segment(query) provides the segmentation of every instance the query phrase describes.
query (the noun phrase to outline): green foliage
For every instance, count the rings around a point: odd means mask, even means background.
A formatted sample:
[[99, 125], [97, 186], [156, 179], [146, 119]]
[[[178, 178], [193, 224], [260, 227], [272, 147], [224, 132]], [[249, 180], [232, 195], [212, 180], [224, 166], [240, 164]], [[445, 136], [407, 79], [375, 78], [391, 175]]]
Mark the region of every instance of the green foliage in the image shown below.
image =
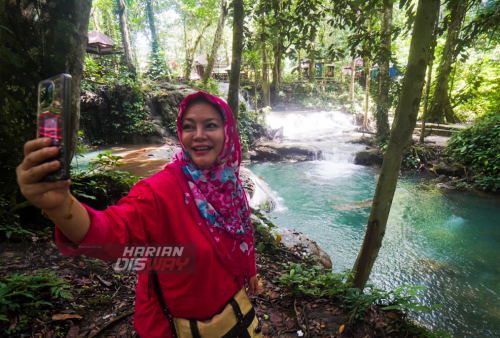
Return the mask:
[[20, 224], [19, 219], [19, 215], [11, 212], [12, 208], [14, 207], [13, 203], [7, 200], [4, 196], [0, 195], [0, 240], [13, 241], [23, 240], [27, 236], [34, 236], [35, 234], [30, 231], [23, 229]]
[[146, 74], [151, 80], [155, 81], [159, 81], [168, 80], [170, 77], [170, 73], [165, 61], [164, 52], [160, 50], [159, 45], [158, 47], [158, 42], [154, 40], [152, 43], [152, 51], [149, 57], [149, 67]]
[[97, 158], [89, 162], [89, 166], [85, 170], [72, 174], [72, 193], [77, 197], [88, 203], [98, 209], [103, 209], [107, 206], [114, 204], [121, 198], [125, 196], [131, 189], [142, 177], [135, 176], [127, 172], [113, 170], [126, 164], [119, 161], [123, 157], [111, 155], [111, 151], [106, 151], [105, 153], [97, 155]]
[[284, 268], [288, 270], [288, 272], [284, 273], [278, 278], [280, 286], [286, 288], [291, 296], [304, 295], [315, 297], [322, 297], [326, 296], [331, 297], [337, 297], [347, 291], [350, 286], [346, 282], [350, 275], [350, 271], [343, 274], [339, 273], [332, 273], [330, 269], [326, 269], [326, 273], [321, 272], [323, 269], [319, 266], [309, 266], [305, 263], [291, 263], [283, 263]]
[[238, 132], [243, 151], [248, 150], [252, 142], [256, 139], [260, 137], [265, 130], [266, 126], [265, 121], [266, 109], [263, 113], [259, 113], [255, 111], [240, 110], [239, 113], [237, 123]]
[[475, 172], [481, 175], [476, 178], [479, 189], [497, 191], [499, 187], [500, 161], [500, 115], [495, 114], [493, 115], [488, 115], [476, 122], [476, 124], [452, 136], [448, 142], [446, 150], [457, 162], [470, 167]]
[[[332, 109], [343, 106], [350, 110], [351, 104], [349, 101], [349, 83], [338, 82], [340, 83], [327, 84], [305, 83], [290, 83], [282, 85], [282, 91], [278, 94], [280, 97], [280, 102], [288, 102], [301, 104], [307, 107], [315, 108]], [[355, 102], [362, 102], [363, 98], [363, 89], [356, 82], [355, 89]]]
[[479, 48], [467, 50], [454, 67], [450, 84], [452, 89], [451, 98], [453, 107], [455, 112], [460, 119], [466, 121], [471, 121], [486, 114], [500, 111], [500, 61], [496, 56], [500, 51], [500, 47], [490, 47], [487, 43]]
[[0, 277], [0, 320], [9, 321], [14, 315], [22, 315], [22, 318], [16, 327], [6, 333], [11, 334], [30, 324], [31, 320], [35, 317], [42, 315], [47, 315], [48, 311], [47, 307], [51, 307], [50, 299], [59, 297], [67, 299], [73, 299], [71, 292], [72, 288], [71, 284], [56, 275], [54, 271], [37, 271], [37, 273], [28, 276], [17, 274]]
[[256, 244], [256, 251], [261, 253], [265, 251], [272, 252], [276, 251], [277, 247], [277, 244], [272, 232], [275, 225], [269, 220], [268, 216], [264, 215], [261, 210], [266, 210], [266, 205], [259, 205], [260, 209], [251, 209], [251, 213], [263, 222], [266, 226], [262, 225], [259, 221], [252, 219], [252, 223], [254, 227], [255, 231]]
[[149, 115], [145, 108], [146, 104], [146, 93], [140, 84], [129, 77], [130, 73], [123, 67], [119, 67], [118, 74], [113, 70], [109, 60], [105, 59], [98, 63], [87, 57], [85, 63], [85, 79], [82, 85], [85, 91], [81, 103], [81, 125], [87, 139], [92, 143], [131, 142], [136, 135], [149, 135], [153, 133], [153, 128], [149, 119]]
[[474, 180], [475, 188], [486, 191], [491, 191], [496, 192], [500, 191], [500, 177], [495, 177], [479, 175], [475, 177], [474, 176]]
[[[402, 167], [408, 169], [419, 169], [420, 166], [425, 163], [432, 157], [431, 149], [420, 144], [413, 143], [406, 151], [403, 157], [402, 163]], [[380, 145], [383, 150], [384, 154], [388, 143], [386, 141]]]
[[207, 82], [208, 83], [203, 83], [202, 81], [192, 82], [191, 83], [194, 88], [198, 90], [203, 91], [216, 96], [221, 96], [219, 88], [219, 83], [216, 79], [212, 78], [209, 78]]

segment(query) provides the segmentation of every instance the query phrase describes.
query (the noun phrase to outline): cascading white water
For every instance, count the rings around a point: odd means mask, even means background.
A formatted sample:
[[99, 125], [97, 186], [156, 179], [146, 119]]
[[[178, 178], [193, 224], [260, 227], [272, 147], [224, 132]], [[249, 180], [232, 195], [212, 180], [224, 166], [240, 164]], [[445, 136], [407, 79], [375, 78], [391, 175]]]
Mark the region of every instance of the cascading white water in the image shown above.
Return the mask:
[[[221, 82], [219, 82], [218, 85], [219, 91], [221, 95], [221, 99], [222, 98], [227, 102], [229, 87], [229, 83]], [[252, 106], [250, 102], [245, 100], [245, 99], [242, 95], [240, 90], [238, 95], [239, 99], [239, 102], [245, 102], [247, 106], [247, 109], [251, 110], [252, 108]]]
[[311, 144], [322, 150], [323, 160], [338, 164], [341, 163], [352, 163], [354, 159], [354, 153], [362, 148], [362, 146], [345, 142], [353, 139], [355, 126], [352, 124], [350, 116], [339, 111], [324, 111], [320, 112], [273, 112], [268, 115], [266, 119], [267, 124], [273, 129], [277, 129], [283, 127], [284, 142], [298, 142]]

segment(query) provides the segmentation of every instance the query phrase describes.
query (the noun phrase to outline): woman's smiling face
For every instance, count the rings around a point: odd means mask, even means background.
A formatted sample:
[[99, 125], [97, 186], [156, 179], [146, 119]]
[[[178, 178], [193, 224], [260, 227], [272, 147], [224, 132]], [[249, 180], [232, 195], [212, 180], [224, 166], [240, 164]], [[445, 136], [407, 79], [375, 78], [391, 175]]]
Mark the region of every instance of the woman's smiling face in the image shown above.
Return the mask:
[[224, 144], [224, 126], [222, 116], [217, 109], [210, 104], [202, 102], [198, 102], [189, 106], [182, 118], [181, 125], [181, 140], [186, 150], [195, 164], [200, 167], [204, 168], [208, 168], [214, 163], [221, 152]]

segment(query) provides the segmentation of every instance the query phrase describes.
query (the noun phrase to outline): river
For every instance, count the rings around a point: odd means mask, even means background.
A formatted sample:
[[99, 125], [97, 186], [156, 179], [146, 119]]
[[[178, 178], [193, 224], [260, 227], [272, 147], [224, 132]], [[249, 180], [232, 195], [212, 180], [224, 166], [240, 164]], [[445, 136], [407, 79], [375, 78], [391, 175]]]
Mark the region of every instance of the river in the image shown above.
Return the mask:
[[[413, 320], [432, 329], [441, 330], [451, 333], [455, 337], [500, 337], [500, 199], [469, 193], [422, 188], [421, 181], [430, 179], [422, 174], [414, 173], [400, 176], [389, 218], [383, 244], [371, 276], [371, 282], [381, 289], [389, 290], [405, 284], [425, 286], [429, 289], [419, 292], [418, 300], [425, 305], [440, 304], [444, 306], [429, 313], [417, 313], [412, 316]], [[339, 272], [352, 268], [364, 237], [370, 206], [362, 207], [373, 196], [380, 169], [353, 165], [353, 154], [365, 146], [346, 143], [352, 135], [353, 128], [347, 116], [339, 112], [291, 112], [285, 113], [273, 112], [266, 119], [273, 129], [284, 126], [284, 135], [288, 138], [316, 145], [325, 152], [325, 160], [284, 164], [260, 163], [248, 166], [255, 174], [261, 176], [279, 196], [278, 206], [270, 215], [275, 217], [275, 225], [302, 232], [319, 243], [331, 256], [334, 271]], [[349, 204], [364, 202], [354, 206]]]

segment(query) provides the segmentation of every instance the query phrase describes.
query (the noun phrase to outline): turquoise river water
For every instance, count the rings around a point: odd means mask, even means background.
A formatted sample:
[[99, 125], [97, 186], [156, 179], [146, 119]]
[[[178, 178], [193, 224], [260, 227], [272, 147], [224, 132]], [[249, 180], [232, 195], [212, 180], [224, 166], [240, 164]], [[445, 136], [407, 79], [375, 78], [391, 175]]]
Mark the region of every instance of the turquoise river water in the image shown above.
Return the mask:
[[[455, 337], [500, 337], [500, 199], [468, 193], [421, 189], [420, 181], [429, 179], [417, 174], [400, 176], [389, 218], [384, 241], [370, 279], [377, 287], [387, 290], [406, 284], [425, 286], [429, 289], [420, 292], [418, 301], [427, 306], [438, 303], [444, 306], [429, 313], [418, 313], [413, 316], [414, 320], [430, 328], [449, 332]], [[345, 143], [349, 130], [353, 129], [347, 118], [339, 112], [297, 113], [272, 113], [268, 118], [268, 122], [273, 128], [284, 126], [284, 136], [316, 145], [325, 152], [325, 160], [279, 164], [265, 163], [253, 164], [248, 166], [256, 175], [260, 175], [279, 196], [278, 207], [269, 215], [277, 217], [274, 221], [278, 226], [303, 232], [328, 252], [332, 260], [334, 271], [340, 272], [352, 268], [363, 240], [370, 207], [349, 208], [344, 206], [372, 198], [380, 169], [359, 166], [352, 163], [353, 153], [364, 146]]]

